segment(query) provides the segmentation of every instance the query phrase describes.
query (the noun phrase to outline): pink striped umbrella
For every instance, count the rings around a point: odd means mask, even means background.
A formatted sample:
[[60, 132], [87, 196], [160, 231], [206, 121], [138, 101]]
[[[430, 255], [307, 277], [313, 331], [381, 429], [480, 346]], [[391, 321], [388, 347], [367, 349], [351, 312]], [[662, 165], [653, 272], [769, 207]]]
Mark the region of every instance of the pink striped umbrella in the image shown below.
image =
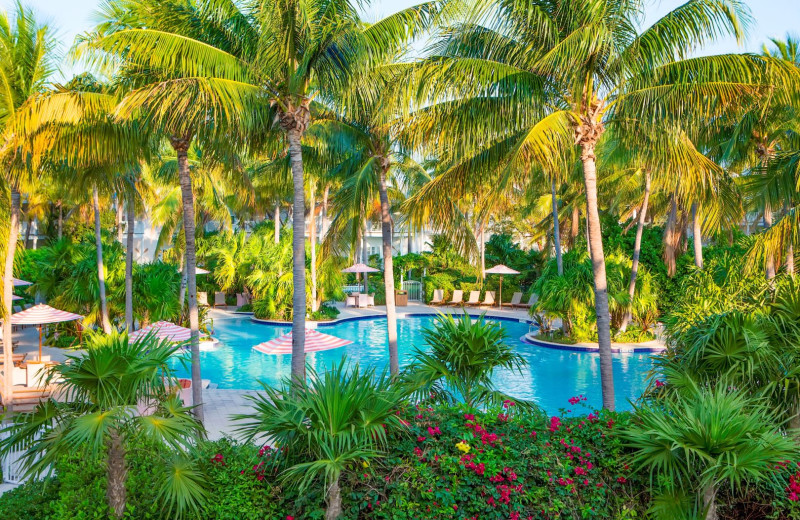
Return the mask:
[[54, 308], [44, 304], [39, 304], [30, 308], [20, 312], [12, 314], [10, 322], [14, 325], [37, 325], [39, 329], [39, 359], [42, 360], [42, 325], [83, 319], [83, 316]]
[[191, 329], [183, 327], [167, 321], [159, 321], [134, 332], [129, 335], [129, 340], [133, 342], [151, 333], [160, 339], [165, 339], [172, 342], [181, 342], [188, 341], [191, 336]]
[[[305, 332], [305, 352], [315, 352], [328, 350], [338, 348], [353, 343], [352, 341], [339, 338], [319, 332], [313, 329], [307, 329]], [[258, 345], [254, 346], [253, 349], [266, 354], [291, 354], [292, 350], [292, 333], [290, 332], [280, 337]]]

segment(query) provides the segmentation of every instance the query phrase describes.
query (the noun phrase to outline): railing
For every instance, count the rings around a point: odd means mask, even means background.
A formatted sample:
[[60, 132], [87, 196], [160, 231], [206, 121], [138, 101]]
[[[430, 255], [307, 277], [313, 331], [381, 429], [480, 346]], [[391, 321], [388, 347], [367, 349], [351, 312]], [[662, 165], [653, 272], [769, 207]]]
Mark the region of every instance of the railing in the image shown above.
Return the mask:
[[351, 285], [347, 285], [343, 286], [343, 291], [347, 294], [364, 291], [363, 290], [364, 287], [363, 284], [353, 284]]
[[410, 281], [403, 281], [402, 285], [402, 289], [408, 293], [408, 297], [409, 301], [423, 301], [422, 283], [418, 281], [408, 280]]
[[[22, 462], [23, 456], [25, 452], [31, 446], [29, 444], [21, 446], [16, 446], [5, 454], [0, 460], [0, 466], [2, 469], [3, 482], [14, 484], [23, 484], [27, 479]], [[7, 433], [0, 433], [0, 441], [5, 440], [11, 434]], [[39, 434], [30, 442], [37, 442], [41, 439]]]

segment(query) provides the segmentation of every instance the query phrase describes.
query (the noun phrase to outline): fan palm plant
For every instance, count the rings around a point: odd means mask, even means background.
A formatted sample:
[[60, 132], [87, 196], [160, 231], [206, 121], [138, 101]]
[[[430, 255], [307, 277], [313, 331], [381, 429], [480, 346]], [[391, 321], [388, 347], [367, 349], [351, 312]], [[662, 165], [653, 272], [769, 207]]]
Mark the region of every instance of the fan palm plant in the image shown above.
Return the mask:
[[645, 3], [640, 0], [625, 2], [590, 0], [565, 4], [545, 1], [514, 3], [487, 0], [473, 2], [471, 9], [454, 9], [456, 16], [429, 48], [429, 55], [415, 70], [412, 82], [415, 106], [427, 107], [414, 112], [407, 126], [416, 144], [435, 151], [448, 170], [442, 181], [449, 196], [458, 196], [488, 181], [499, 188], [514, 182], [525, 182], [532, 162], [549, 171], [559, 168], [558, 154], [576, 144], [583, 172], [588, 221], [588, 239], [593, 265], [603, 387], [604, 407], [614, 408], [607, 285], [598, 207], [596, 151], [607, 126], [623, 132], [637, 131], [643, 122], [671, 124], [691, 116], [702, 121], [741, 105], [742, 100], [756, 95], [778, 80], [768, 74], [779, 69], [783, 78], [792, 73], [775, 60], [766, 57], [729, 55], [685, 59], [685, 48], [697, 48], [726, 33], [742, 38], [750, 17], [742, 3], [717, 0], [690, 0], [641, 31], [638, 24]]
[[[294, 186], [293, 223], [295, 230], [305, 229], [305, 200], [302, 141], [312, 119], [311, 105], [314, 98], [328, 96], [347, 87], [351, 79], [374, 62], [381, 62], [386, 53], [392, 55], [408, 38], [407, 26], [416, 26], [427, 18], [433, 3], [410, 8], [371, 25], [362, 23], [357, 6], [345, 0], [334, 1], [308, 0], [294, 2], [266, 1], [241, 7], [236, 3], [203, 1], [188, 5], [175, 1], [140, 0], [107, 5], [106, 20], [87, 40], [87, 45], [102, 61], [108, 58], [123, 63], [122, 73], [140, 87], [126, 96], [121, 116], [142, 110], [156, 127], [167, 129], [178, 155], [184, 198], [184, 227], [187, 243], [187, 262], [194, 263], [191, 185], [185, 156], [193, 137], [211, 135], [223, 139], [238, 135], [256, 144], [269, 134], [275, 120], [286, 141]], [[294, 232], [293, 374], [302, 379], [305, 321], [305, 258], [304, 233]], [[192, 266], [189, 273], [190, 307], [194, 307], [195, 280]], [[142, 71], [148, 79], [140, 81]]]
[[[749, 484], [770, 480], [776, 465], [792, 459], [798, 445], [781, 433], [777, 416], [762, 402], [718, 385], [714, 390], [692, 385], [677, 397], [636, 407], [636, 421], [632, 421], [624, 435], [629, 445], [634, 451], [631, 457], [633, 467], [637, 470], [650, 473], [652, 481], [659, 482], [656, 493], [678, 494], [682, 490], [696, 493], [698, 509], [703, 511], [706, 520], [718, 519], [716, 497], [721, 485], [737, 489]], [[675, 518], [673, 510], [660, 510], [656, 507], [654, 512], [661, 518]]]
[[264, 385], [261, 393], [247, 397], [252, 403], [252, 413], [235, 416], [241, 424], [237, 431], [249, 440], [266, 438], [281, 448], [281, 454], [270, 461], [283, 470], [283, 479], [304, 489], [316, 482], [321, 482], [324, 486], [327, 501], [326, 520], [334, 520], [342, 514], [340, 481], [342, 474], [380, 456], [387, 444], [389, 433], [405, 428], [396, 412], [403, 398], [403, 393], [386, 371], [377, 374], [374, 368], [363, 370], [356, 364], [349, 369], [346, 360], [342, 359], [340, 363], [322, 374], [312, 372], [308, 385], [293, 379], [286, 379], [280, 389]]
[[421, 397], [435, 396], [450, 401], [458, 400], [470, 408], [485, 405], [498, 405], [509, 399], [525, 405], [529, 404], [511, 397], [497, 390], [492, 380], [495, 371], [501, 369], [521, 371], [528, 363], [507, 344], [507, 334], [500, 324], [486, 321], [484, 314], [475, 321], [469, 314], [465, 313], [455, 319], [452, 315], [441, 315], [437, 317], [433, 326], [423, 329], [422, 334], [425, 347], [413, 350], [412, 359], [404, 374], [404, 383], [410, 391]]
[[88, 340], [85, 355], [67, 357], [69, 362], [53, 366], [47, 376], [47, 382], [59, 380], [64, 390], [65, 400], [50, 399], [39, 404], [34, 411], [17, 415], [12, 424], [3, 430], [6, 435], [0, 443], [0, 453], [21, 447], [26, 447], [21, 460], [29, 476], [47, 473], [58, 458], [84, 448], [92, 458], [103, 460], [106, 466], [108, 507], [115, 518], [122, 518], [126, 511], [126, 452], [131, 442], [139, 440], [165, 447], [172, 461], [164, 460], [168, 469], [160, 476], [161, 496], [168, 504], [171, 511], [180, 514], [190, 511], [197, 512], [204, 495], [202, 477], [185, 455], [191, 448], [193, 442], [204, 434], [202, 427], [169, 388], [172, 377], [167, 363], [178, 347], [150, 336], [131, 343], [126, 333], [108, 335], [92, 335]]

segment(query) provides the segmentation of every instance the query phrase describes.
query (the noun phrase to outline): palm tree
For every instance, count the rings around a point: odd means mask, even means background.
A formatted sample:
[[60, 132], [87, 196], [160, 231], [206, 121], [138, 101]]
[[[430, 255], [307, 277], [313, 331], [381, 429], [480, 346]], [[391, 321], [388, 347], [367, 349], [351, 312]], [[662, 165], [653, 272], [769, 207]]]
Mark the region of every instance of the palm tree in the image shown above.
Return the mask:
[[[40, 24], [36, 19], [32, 10], [24, 7], [21, 2], [16, 2], [13, 16], [0, 12], [0, 74], [5, 94], [0, 97], [0, 131], [6, 134], [2, 140], [7, 142], [9, 123], [15, 119], [18, 110], [29, 98], [41, 90], [54, 70], [52, 61], [55, 42], [47, 25]], [[6, 367], [12, 366], [12, 350], [11, 343], [12, 331], [11, 322], [13, 287], [12, 283], [14, 259], [19, 233], [20, 211], [21, 200], [19, 187], [32, 172], [20, 163], [13, 163], [13, 151], [9, 159], [3, 158], [4, 180], [10, 193], [8, 227], [4, 234], [6, 239], [3, 278], [3, 329], [3, 340], [4, 362]], [[11, 377], [6, 377], [3, 395], [10, 400], [12, 389]]]
[[[128, 446], [137, 440], [164, 446], [167, 450], [168, 459], [175, 455], [185, 455], [196, 440], [204, 434], [202, 426], [171, 392], [170, 383], [173, 379], [168, 366], [169, 358], [180, 348], [150, 336], [131, 343], [126, 333], [90, 336], [85, 355], [67, 356], [68, 362], [52, 366], [46, 381], [59, 380], [67, 398], [63, 401], [50, 399], [39, 404], [33, 412], [16, 415], [13, 423], [2, 431], [7, 435], [0, 443], [0, 454], [24, 447], [22, 463], [30, 476], [48, 472], [59, 458], [87, 447], [91, 457], [104, 460], [106, 466], [108, 507], [115, 518], [122, 518], [126, 510], [126, 481], [128, 472], [125, 459]], [[176, 507], [181, 514], [187, 509], [197, 511], [204, 494], [201, 476], [187, 456], [163, 463], [170, 469], [158, 477], [163, 496], [171, 509]]]
[[598, 204], [596, 150], [608, 126], [624, 131], [637, 131], [634, 123], [675, 121], [693, 115], [697, 120], [717, 115], [760, 91], [771, 68], [786, 70], [773, 60], [765, 57], [729, 55], [684, 59], [683, 49], [700, 47], [722, 34], [732, 34], [741, 39], [749, 17], [743, 5], [717, 0], [691, 0], [640, 32], [637, 26], [644, 1], [620, 2], [603, 1], [559, 3], [536, 1], [524, 4], [488, 1], [476, 2], [465, 18], [456, 17], [429, 48], [430, 54], [416, 70], [413, 82], [415, 106], [427, 107], [415, 112], [408, 126], [414, 142], [433, 150], [452, 171], [451, 192], [459, 196], [491, 177], [493, 185], [502, 186], [515, 180], [524, 183], [532, 161], [549, 170], [555, 163], [554, 156], [574, 142], [582, 165], [588, 225], [588, 242], [593, 266], [604, 406], [613, 410], [614, 396], [607, 283]]
[[[132, 71], [131, 82], [138, 80], [137, 71], [155, 71], [143, 85], [125, 98], [122, 116], [144, 109], [150, 121], [171, 134], [170, 142], [177, 152], [184, 199], [184, 219], [194, 353], [197, 349], [193, 230], [191, 200], [191, 184], [186, 157], [193, 136], [211, 134], [219, 140], [238, 137], [261, 144], [275, 120], [286, 141], [294, 188], [293, 216], [294, 288], [292, 371], [296, 378], [303, 378], [306, 303], [305, 294], [305, 238], [305, 200], [302, 141], [312, 119], [312, 100], [342, 91], [359, 71], [393, 53], [408, 37], [407, 25], [418, 25], [430, 12], [433, 4], [422, 4], [366, 27], [360, 20], [357, 7], [345, 0], [328, 1], [312, 0], [304, 3], [265, 1], [241, 10], [237, 4], [202, 1], [190, 6], [171, 2], [140, 0], [108, 5], [104, 14], [107, 19], [86, 42], [101, 60], [109, 54], [123, 63], [122, 75]], [[234, 20], [236, 31], [218, 23], [220, 19]], [[193, 373], [200, 365], [193, 363]], [[207, 125], [211, 116], [214, 126]]]
[[356, 465], [366, 464], [379, 457], [387, 445], [389, 433], [404, 428], [396, 412], [403, 398], [402, 390], [385, 371], [377, 374], [374, 368], [363, 370], [356, 364], [350, 369], [344, 357], [340, 363], [322, 374], [313, 373], [307, 386], [295, 379], [285, 380], [280, 390], [263, 385], [263, 392], [246, 397], [252, 402], [252, 413], [235, 416], [242, 423], [237, 431], [250, 441], [266, 436], [282, 447], [282, 457], [270, 457], [271, 462], [283, 467], [283, 478], [305, 489], [320, 477], [324, 483], [327, 505], [325, 520], [334, 520], [342, 514], [341, 476]]

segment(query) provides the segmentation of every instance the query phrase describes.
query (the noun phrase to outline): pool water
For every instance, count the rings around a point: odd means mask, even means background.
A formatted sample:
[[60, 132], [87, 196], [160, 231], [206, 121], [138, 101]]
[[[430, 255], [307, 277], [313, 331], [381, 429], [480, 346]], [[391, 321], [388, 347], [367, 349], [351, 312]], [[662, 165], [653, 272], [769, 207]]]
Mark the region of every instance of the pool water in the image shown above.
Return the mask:
[[[562, 408], [571, 408], [567, 399], [581, 394], [587, 397], [587, 405], [596, 409], [602, 406], [601, 394], [599, 356], [595, 353], [575, 352], [538, 347], [519, 341], [529, 330], [529, 325], [515, 320], [498, 320], [508, 333], [509, 341], [529, 364], [521, 373], [504, 370], [495, 372], [494, 379], [499, 390], [518, 398], [532, 400], [551, 414]], [[269, 355], [253, 350], [253, 346], [280, 336], [290, 331], [290, 327], [261, 324], [251, 321], [249, 316], [226, 317], [214, 319], [215, 337], [221, 341], [215, 350], [200, 352], [202, 376], [224, 389], [259, 389], [259, 381], [274, 386], [290, 375], [290, 355]], [[320, 332], [351, 340], [353, 344], [327, 351], [307, 354], [307, 362], [319, 372], [337, 363], [345, 354], [351, 362], [381, 368], [388, 366], [388, 356], [385, 317], [342, 322], [329, 326], [319, 327]], [[629, 401], [638, 398], [646, 386], [648, 374], [653, 365], [651, 354], [613, 354], [613, 363], [617, 410], [631, 409]], [[414, 347], [424, 347], [419, 330], [433, 324], [435, 316], [410, 316], [398, 320], [398, 346], [401, 366], [408, 363]], [[176, 359], [173, 365], [179, 375], [188, 377], [187, 366]]]

